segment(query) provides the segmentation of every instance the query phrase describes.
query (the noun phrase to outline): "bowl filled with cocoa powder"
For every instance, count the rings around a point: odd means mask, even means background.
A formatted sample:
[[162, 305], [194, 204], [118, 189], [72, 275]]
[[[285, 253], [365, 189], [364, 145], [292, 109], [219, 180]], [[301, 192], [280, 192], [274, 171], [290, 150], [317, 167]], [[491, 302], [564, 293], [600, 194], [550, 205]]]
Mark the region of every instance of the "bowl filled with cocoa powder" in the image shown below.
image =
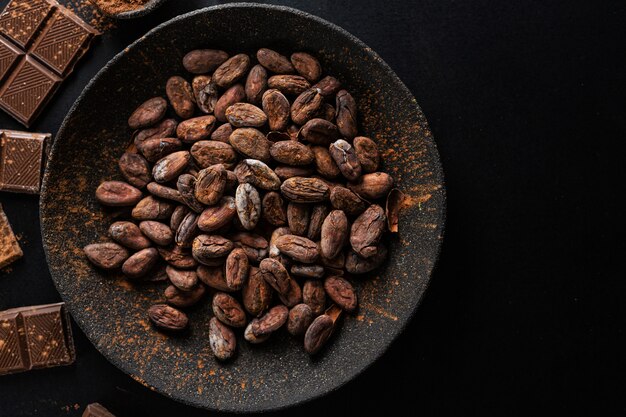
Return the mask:
[[101, 11], [110, 16], [119, 19], [130, 19], [143, 16], [149, 13], [164, 3], [167, 0], [91, 0]]
[[385, 353], [417, 311], [438, 258], [443, 235], [446, 202], [441, 163], [434, 139], [417, 101], [391, 68], [370, 48], [344, 30], [320, 18], [287, 7], [245, 3], [214, 6], [182, 15], [158, 26], [116, 56], [96, 75], [70, 110], [57, 135], [44, 178], [40, 208], [43, 242], [52, 279], [76, 322], [102, 355], [137, 381], [175, 400], [205, 409], [235, 412], [255, 412], [281, 409], [319, 397], [349, 382]]

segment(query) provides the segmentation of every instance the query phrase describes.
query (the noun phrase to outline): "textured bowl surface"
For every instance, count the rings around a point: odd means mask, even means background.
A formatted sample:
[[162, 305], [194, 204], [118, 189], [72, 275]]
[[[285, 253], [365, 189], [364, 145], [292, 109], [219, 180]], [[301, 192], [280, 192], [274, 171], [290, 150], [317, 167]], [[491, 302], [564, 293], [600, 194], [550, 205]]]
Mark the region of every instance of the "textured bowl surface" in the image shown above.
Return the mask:
[[[428, 284], [440, 247], [444, 224], [445, 196], [439, 156], [425, 119], [412, 95], [376, 53], [345, 31], [316, 17], [285, 7], [246, 4], [234, 4], [203, 9], [176, 18], [156, 28], [117, 56], [93, 79], [66, 118], [57, 137], [47, 169], [41, 203], [42, 232], [51, 274], [60, 293], [78, 324], [103, 355], [141, 383], [181, 402], [209, 409], [244, 412], [282, 408], [311, 399], [338, 388], [364, 370], [383, 353], [412, 317]], [[190, 311], [191, 329], [184, 337], [169, 337], [154, 330], [145, 313], [150, 304], [162, 299], [164, 285], [134, 285], [119, 275], [102, 273], [89, 265], [82, 252], [82, 246], [105, 239], [107, 226], [121, 213], [98, 206], [93, 194], [100, 181], [120, 178], [116, 161], [130, 142], [131, 132], [125, 122], [134, 108], [146, 99], [163, 93], [167, 77], [176, 74], [187, 76], [180, 62], [185, 53], [195, 48], [212, 47], [235, 53], [243, 51], [253, 54], [257, 48], [265, 46], [286, 52], [302, 50], [312, 52], [321, 59], [325, 72], [337, 76], [358, 101], [360, 132], [377, 140], [384, 157], [386, 171], [391, 173], [408, 197], [400, 222], [400, 234], [389, 238], [390, 257], [386, 265], [377, 272], [355, 280], [360, 292], [360, 306], [355, 315], [345, 317], [326, 350], [312, 359], [302, 349], [301, 342], [281, 333], [262, 345], [251, 346], [239, 335], [238, 356], [228, 364], [217, 363], [209, 349], [208, 336], [209, 303]]]

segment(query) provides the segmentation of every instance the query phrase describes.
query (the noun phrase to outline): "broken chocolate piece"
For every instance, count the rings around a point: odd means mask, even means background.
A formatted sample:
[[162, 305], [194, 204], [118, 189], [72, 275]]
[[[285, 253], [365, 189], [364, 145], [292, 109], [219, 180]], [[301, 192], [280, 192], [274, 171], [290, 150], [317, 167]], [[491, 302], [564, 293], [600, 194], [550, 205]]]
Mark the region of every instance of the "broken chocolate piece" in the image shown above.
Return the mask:
[[0, 312], [0, 375], [72, 364], [75, 360], [75, 353], [69, 316], [63, 303], [17, 308]]
[[0, 270], [23, 256], [23, 253], [15, 236], [0, 203]]
[[33, 133], [7, 130], [0, 130], [0, 191], [9, 191], [23, 193], [37, 194], [40, 189], [42, 172], [47, 158], [48, 144], [51, 138], [50, 134]]
[[116, 417], [99, 403], [92, 403], [87, 406], [81, 417]]

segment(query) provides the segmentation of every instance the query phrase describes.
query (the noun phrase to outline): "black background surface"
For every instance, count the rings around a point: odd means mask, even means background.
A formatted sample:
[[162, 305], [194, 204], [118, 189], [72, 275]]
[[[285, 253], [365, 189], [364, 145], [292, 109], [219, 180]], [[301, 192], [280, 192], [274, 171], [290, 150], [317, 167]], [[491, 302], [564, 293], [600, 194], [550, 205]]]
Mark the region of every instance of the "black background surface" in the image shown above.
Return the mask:
[[[626, 10], [623, 2], [523, 1], [324, 1], [277, 2], [302, 9], [342, 26], [378, 52], [413, 92], [428, 119], [441, 154], [445, 172], [448, 201], [446, 233], [439, 263], [418, 315], [382, 359], [354, 381], [329, 396], [278, 414], [307, 416], [334, 413], [396, 413], [420, 415], [510, 415], [549, 412], [559, 415], [622, 414], [626, 409], [624, 394], [624, 351], [618, 343], [626, 327], [626, 280], [617, 245], [623, 241], [623, 210], [617, 199], [623, 192], [624, 158], [618, 147], [626, 138]], [[98, 400], [119, 417], [202, 415], [210, 414], [178, 404], [140, 385], [105, 360], [76, 327], [77, 362], [74, 366], [0, 377], [0, 417], [80, 415], [87, 404]], [[0, 309], [60, 301], [46, 267], [39, 229], [37, 197], [0, 193], [0, 199], [26, 254], [7, 271], [0, 272]], [[64, 85], [32, 130], [56, 133], [63, 117], [87, 83], [110, 58], [152, 27], [178, 14], [218, 3], [198, 0], [171, 0], [160, 9], [140, 20], [122, 22], [99, 40]], [[0, 127], [21, 129], [17, 122], [0, 112]]]

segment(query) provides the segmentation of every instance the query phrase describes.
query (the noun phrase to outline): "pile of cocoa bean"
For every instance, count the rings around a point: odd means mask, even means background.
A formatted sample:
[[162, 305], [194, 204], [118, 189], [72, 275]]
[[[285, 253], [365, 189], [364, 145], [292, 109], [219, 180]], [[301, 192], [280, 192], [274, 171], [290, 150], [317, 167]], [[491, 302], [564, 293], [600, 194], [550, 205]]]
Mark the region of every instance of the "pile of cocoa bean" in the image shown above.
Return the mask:
[[255, 62], [247, 53], [231, 56], [220, 50], [207, 49], [190, 51], [182, 60], [186, 78], [175, 74], [166, 82], [166, 98], [154, 97], [141, 104], [128, 118], [133, 140], [119, 160], [119, 170], [126, 181], [104, 181], [95, 192], [96, 200], [104, 206], [125, 207], [128, 219], [116, 221], [109, 227], [110, 242], [90, 244], [83, 249], [91, 263], [104, 270], [120, 269], [129, 280], [145, 282], [169, 281], [162, 300], [146, 312], [153, 324], [163, 331], [182, 331], [189, 325], [185, 310], [210, 295], [214, 315], [207, 330], [211, 349], [220, 361], [232, 357], [237, 349], [234, 329], [244, 328], [243, 338], [250, 343], [262, 343], [283, 326], [295, 337], [303, 337], [304, 349], [311, 355], [319, 351], [333, 333], [341, 312], [353, 313], [357, 307], [357, 293], [351, 281], [381, 266], [388, 253], [381, 239], [386, 231], [396, 232], [403, 193], [393, 187], [393, 178], [381, 170], [381, 156], [375, 140], [358, 134], [356, 101], [334, 76], [324, 75], [319, 60], [305, 52], [295, 52], [289, 58], [271, 49], [258, 49]]

